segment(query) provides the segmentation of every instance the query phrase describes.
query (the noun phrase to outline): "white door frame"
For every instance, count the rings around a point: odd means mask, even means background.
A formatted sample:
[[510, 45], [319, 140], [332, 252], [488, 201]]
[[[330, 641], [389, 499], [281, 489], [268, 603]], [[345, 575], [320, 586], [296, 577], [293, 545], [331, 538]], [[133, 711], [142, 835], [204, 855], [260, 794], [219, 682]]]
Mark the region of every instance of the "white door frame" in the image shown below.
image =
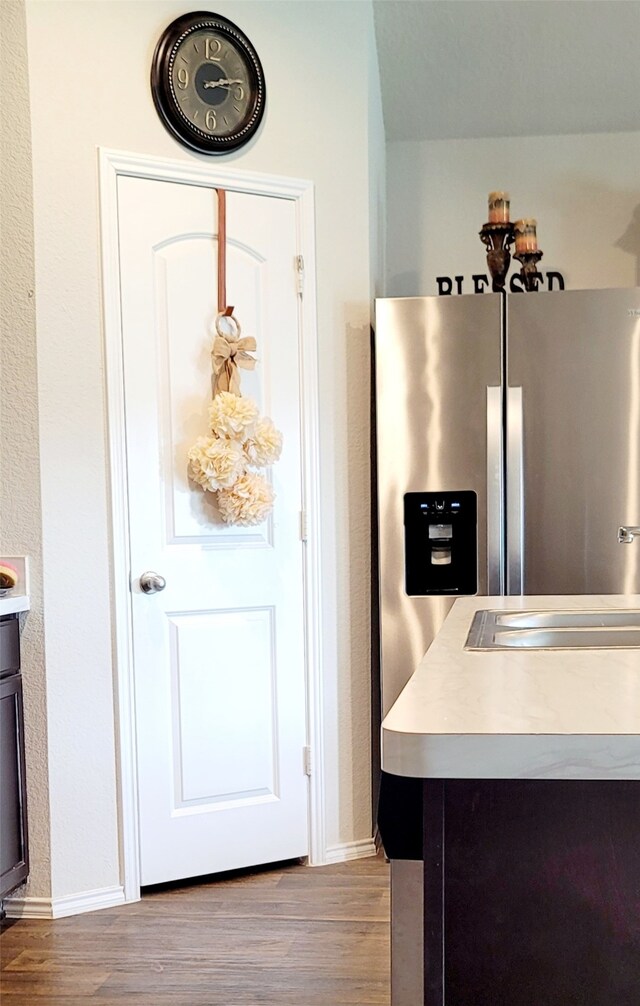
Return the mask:
[[140, 865], [131, 602], [129, 556], [128, 487], [126, 474], [124, 376], [119, 275], [117, 177], [123, 175], [262, 195], [294, 200], [296, 208], [298, 247], [303, 259], [306, 281], [299, 303], [300, 379], [303, 505], [306, 519], [303, 556], [307, 715], [307, 742], [312, 753], [313, 770], [309, 782], [309, 863], [317, 866], [326, 861], [321, 610], [319, 425], [315, 272], [315, 218], [313, 182], [205, 165], [100, 148], [99, 164], [103, 308], [111, 521], [113, 643], [115, 672], [116, 738], [119, 786], [119, 825], [122, 880], [126, 902], [140, 898]]

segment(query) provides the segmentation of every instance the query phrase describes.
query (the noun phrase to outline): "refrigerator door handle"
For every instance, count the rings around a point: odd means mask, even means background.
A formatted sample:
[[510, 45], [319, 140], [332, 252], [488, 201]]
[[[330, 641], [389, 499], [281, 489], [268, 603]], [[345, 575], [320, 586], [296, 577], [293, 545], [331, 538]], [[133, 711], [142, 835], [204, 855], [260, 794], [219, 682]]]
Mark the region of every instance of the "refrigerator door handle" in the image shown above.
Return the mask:
[[502, 459], [503, 451], [502, 390], [500, 386], [488, 386], [487, 391], [487, 453], [487, 594], [492, 595], [502, 595], [504, 591], [503, 570], [504, 566], [503, 519], [503, 472]]
[[640, 526], [621, 526], [618, 530], [618, 542], [628, 544], [632, 543], [636, 537], [640, 538]]
[[512, 595], [522, 595], [524, 587], [524, 506], [523, 483], [523, 392], [522, 387], [507, 387], [506, 429], [507, 451], [506, 465], [507, 499], [506, 527], [507, 533], [507, 594]]

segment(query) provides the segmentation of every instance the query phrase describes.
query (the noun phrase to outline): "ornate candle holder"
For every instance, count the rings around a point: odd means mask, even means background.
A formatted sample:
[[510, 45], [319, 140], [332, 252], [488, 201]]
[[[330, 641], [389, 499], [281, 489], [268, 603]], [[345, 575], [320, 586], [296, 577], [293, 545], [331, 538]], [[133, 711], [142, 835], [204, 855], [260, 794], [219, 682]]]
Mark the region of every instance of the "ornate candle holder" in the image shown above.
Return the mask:
[[492, 279], [492, 288], [495, 293], [504, 291], [506, 278], [511, 260], [509, 249], [514, 240], [514, 225], [509, 222], [488, 222], [483, 225], [479, 234], [481, 239], [487, 248], [487, 263]]
[[538, 250], [529, 252], [515, 253], [513, 257], [521, 263], [521, 275], [524, 288], [528, 292], [534, 292], [538, 290], [538, 282], [542, 278], [542, 274], [538, 272], [537, 265], [543, 255], [543, 251]]

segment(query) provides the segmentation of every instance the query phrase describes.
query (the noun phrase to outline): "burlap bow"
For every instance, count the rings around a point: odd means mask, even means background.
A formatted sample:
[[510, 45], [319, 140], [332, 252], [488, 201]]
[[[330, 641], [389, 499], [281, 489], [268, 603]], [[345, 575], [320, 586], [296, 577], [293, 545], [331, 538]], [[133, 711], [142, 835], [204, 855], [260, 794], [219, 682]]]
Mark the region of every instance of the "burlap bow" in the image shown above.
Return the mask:
[[223, 391], [227, 391], [240, 396], [240, 380], [238, 368], [253, 370], [255, 366], [256, 360], [250, 353], [255, 351], [258, 346], [254, 337], [246, 337], [240, 338], [240, 326], [236, 319], [227, 317], [225, 320], [235, 322], [236, 332], [232, 334], [221, 331], [217, 319], [216, 324], [217, 333], [212, 347], [212, 366], [214, 377], [214, 383], [213, 392], [214, 396]]

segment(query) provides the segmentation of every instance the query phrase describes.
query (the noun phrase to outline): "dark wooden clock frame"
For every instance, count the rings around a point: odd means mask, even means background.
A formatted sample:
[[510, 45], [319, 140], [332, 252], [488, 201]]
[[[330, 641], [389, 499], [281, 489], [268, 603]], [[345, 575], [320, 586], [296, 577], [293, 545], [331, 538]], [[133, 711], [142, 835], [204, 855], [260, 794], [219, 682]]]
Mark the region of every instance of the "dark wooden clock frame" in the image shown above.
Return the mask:
[[[264, 71], [256, 51], [246, 35], [232, 22], [218, 14], [200, 11], [182, 15], [171, 23], [160, 36], [153, 56], [151, 70], [151, 89], [156, 110], [168, 131], [181, 143], [194, 151], [211, 155], [225, 154], [235, 150], [247, 143], [255, 134], [261, 122], [265, 110], [266, 94]], [[171, 72], [177, 45], [192, 32], [208, 28], [225, 37], [233, 46], [241, 51], [248, 64], [250, 75], [249, 87], [252, 98], [249, 108], [250, 113], [242, 128], [227, 136], [210, 136], [190, 123], [180, 113], [172, 82]]]

